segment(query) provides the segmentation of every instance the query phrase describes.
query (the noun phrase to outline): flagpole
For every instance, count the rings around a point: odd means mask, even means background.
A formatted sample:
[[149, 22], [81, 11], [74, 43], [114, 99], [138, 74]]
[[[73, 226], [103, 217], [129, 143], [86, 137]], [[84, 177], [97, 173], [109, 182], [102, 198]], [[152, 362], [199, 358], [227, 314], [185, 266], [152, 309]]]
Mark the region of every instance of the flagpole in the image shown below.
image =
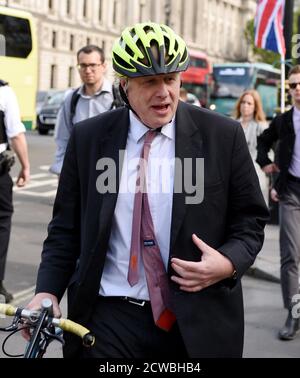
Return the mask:
[[284, 113], [285, 111], [285, 56], [283, 55], [281, 55], [281, 113]]

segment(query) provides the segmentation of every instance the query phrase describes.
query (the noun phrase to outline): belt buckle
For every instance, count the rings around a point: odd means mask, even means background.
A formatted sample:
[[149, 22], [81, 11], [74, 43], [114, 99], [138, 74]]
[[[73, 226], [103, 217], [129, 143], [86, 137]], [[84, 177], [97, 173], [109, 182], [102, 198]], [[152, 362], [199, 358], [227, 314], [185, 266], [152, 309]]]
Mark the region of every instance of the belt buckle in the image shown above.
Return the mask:
[[143, 307], [145, 305], [146, 301], [144, 300], [140, 302], [136, 301], [132, 298], [128, 297], [124, 297], [124, 300], [126, 300], [130, 303]]

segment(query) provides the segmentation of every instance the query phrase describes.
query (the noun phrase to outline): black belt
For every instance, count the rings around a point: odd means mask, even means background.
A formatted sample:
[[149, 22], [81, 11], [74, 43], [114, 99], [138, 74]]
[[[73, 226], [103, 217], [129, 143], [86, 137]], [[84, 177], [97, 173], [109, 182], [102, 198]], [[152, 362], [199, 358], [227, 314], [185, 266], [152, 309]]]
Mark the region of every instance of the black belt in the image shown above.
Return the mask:
[[143, 306], [148, 305], [151, 303], [149, 302], [151, 301], [147, 300], [138, 299], [126, 296], [100, 296], [100, 298], [107, 300], [121, 300], [135, 305], [143, 307]]
[[294, 176], [289, 173], [287, 175], [287, 179], [290, 181], [298, 183], [300, 183], [300, 177], [298, 177]]

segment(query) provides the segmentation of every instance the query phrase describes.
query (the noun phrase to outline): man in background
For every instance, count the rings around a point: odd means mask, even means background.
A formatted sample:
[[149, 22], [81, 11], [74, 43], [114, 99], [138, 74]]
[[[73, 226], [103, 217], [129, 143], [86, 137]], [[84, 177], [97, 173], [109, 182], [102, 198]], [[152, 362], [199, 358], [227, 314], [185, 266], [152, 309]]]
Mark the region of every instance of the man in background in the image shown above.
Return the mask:
[[79, 74], [83, 84], [81, 87], [71, 91], [66, 97], [58, 115], [55, 131], [55, 140], [57, 147], [55, 156], [55, 160], [50, 169], [51, 172], [59, 175], [61, 171], [63, 161], [66, 149], [73, 126], [79, 122], [97, 115], [118, 106], [122, 105], [117, 93], [110, 82], [104, 77], [107, 66], [103, 49], [93, 45], [89, 45], [80, 49], [77, 54], [78, 68]]
[[[277, 178], [274, 183], [271, 193], [272, 200], [279, 203], [280, 243], [281, 265], [281, 284], [284, 306], [288, 312], [285, 324], [278, 334], [280, 340], [293, 340], [299, 328], [299, 318], [293, 318], [292, 309], [295, 302], [294, 300], [299, 292], [299, 273], [300, 251], [300, 194], [300, 64], [290, 70], [288, 77], [290, 91], [294, 104], [292, 109], [274, 118], [269, 127], [258, 137], [257, 154], [257, 162], [266, 174], [277, 174]], [[274, 163], [269, 159], [268, 153], [275, 144], [277, 145], [276, 149]]]

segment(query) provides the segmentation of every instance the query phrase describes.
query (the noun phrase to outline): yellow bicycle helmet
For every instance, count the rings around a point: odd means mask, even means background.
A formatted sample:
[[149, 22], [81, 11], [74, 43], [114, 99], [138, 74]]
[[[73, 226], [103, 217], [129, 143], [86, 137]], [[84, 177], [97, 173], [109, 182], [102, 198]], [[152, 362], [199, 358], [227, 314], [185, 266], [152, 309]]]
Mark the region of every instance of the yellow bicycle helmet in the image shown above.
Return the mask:
[[168, 26], [151, 22], [139, 23], [127, 28], [122, 32], [121, 37], [117, 39], [113, 46], [112, 52], [113, 68], [120, 76], [133, 77], [137, 77], [154, 75], [185, 71], [188, 67], [189, 63], [189, 56], [185, 42]]

